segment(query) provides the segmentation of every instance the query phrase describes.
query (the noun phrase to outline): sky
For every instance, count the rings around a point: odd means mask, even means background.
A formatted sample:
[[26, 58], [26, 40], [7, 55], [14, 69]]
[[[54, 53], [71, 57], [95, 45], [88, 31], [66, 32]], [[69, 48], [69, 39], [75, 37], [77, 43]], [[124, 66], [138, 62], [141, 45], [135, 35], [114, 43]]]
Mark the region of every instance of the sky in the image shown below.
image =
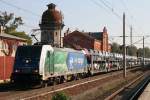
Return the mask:
[[[103, 27], [106, 26], [108, 32], [109, 38], [109, 43], [116, 42], [122, 45], [122, 37], [118, 37], [123, 35], [122, 26], [122, 20], [123, 12], [125, 12], [126, 18], [126, 35], [129, 36], [130, 34], [130, 26], [132, 25], [133, 28], [133, 43], [143, 38], [141, 37], [134, 37], [135, 36], [145, 36], [145, 46], [149, 46], [150, 44], [149, 40], [150, 38], [146, 35], [150, 35], [150, 27], [149, 29], [150, 23], [150, 14], [148, 11], [150, 8], [149, 3], [150, 5], [150, 0], [0, 0], [0, 11], [2, 12], [6, 11], [10, 13], [14, 13], [16, 17], [17, 16], [21, 16], [23, 20], [24, 24], [24, 25], [19, 27], [18, 30], [20, 31], [24, 31], [28, 34], [31, 34], [33, 28], [34, 29], [39, 29], [39, 24], [41, 20], [42, 13], [46, 10], [47, 10], [47, 6], [45, 5], [52, 3], [56, 4], [58, 10], [59, 9], [63, 13], [64, 17], [64, 22], [65, 26], [63, 30], [64, 33], [69, 27], [71, 31], [73, 31], [77, 29], [81, 31], [92, 32], [98, 32], [103, 31]], [[127, 36], [126, 41], [127, 45], [130, 45], [130, 38], [128, 37]], [[135, 44], [138, 47], [142, 47], [142, 41], [139, 42]]]

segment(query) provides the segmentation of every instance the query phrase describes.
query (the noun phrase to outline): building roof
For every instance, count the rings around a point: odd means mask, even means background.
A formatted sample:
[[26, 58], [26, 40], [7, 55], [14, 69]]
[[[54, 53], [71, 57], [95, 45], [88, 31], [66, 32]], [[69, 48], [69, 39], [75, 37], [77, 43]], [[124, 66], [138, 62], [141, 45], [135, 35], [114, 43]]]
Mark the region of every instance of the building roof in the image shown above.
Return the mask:
[[98, 40], [101, 40], [103, 32], [88, 32], [88, 35]]
[[96, 40], [101, 41], [103, 32], [80, 32], [76, 30], [77, 31], [72, 31], [74, 32], [67, 34], [68, 35], [64, 36], [65, 37], [63, 38], [68, 37], [73, 34], [77, 34], [77, 33], [82, 35], [92, 40]]
[[0, 33], [0, 37], [8, 38], [20, 40], [25, 41], [27, 40], [16, 36], [15, 36], [8, 34], [4, 33]]
[[80, 34], [90, 39], [94, 40], [95, 38], [90, 36], [88, 33], [90, 32], [80, 32], [76, 30], [77, 31], [73, 31], [73, 32], [68, 34], [68, 35], [75, 34]]

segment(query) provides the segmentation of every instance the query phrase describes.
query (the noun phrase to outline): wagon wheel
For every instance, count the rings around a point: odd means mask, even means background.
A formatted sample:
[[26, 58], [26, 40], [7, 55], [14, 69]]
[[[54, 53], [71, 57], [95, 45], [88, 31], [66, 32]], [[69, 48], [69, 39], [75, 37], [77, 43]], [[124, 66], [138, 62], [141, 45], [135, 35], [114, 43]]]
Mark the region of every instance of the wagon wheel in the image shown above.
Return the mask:
[[65, 79], [64, 76], [61, 76], [60, 79], [60, 83], [64, 83]]
[[60, 77], [54, 77], [53, 80], [53, 85], [56, 85], [61, 83], [60, 80], [61, 82]]
[[48, 82], [46, 81], [40, 81], [40, 87], [44, 88], [48, 86]]

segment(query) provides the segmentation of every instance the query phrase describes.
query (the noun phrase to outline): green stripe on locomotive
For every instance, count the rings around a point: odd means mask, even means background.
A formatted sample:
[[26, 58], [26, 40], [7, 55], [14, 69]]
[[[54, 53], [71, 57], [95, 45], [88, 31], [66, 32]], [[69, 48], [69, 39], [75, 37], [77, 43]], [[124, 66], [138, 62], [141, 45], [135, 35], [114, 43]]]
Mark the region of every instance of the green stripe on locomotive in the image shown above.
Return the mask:
[[62, 74], [68, 71], [67, 65], [66, 62], [67, 56], [67, 52], [63, 51], [58, 51], [56, 50], [53, 52], [48, 51], [46, 55], [45, 64], [45, 74]]
[[62, 73], [63, 72], [69, 71], [68, 70], [66, 62], [67, 56], [67, 52], [59, 51], [55, 51], [54, 54], [54, 68], [56, 73], [58, 72]]

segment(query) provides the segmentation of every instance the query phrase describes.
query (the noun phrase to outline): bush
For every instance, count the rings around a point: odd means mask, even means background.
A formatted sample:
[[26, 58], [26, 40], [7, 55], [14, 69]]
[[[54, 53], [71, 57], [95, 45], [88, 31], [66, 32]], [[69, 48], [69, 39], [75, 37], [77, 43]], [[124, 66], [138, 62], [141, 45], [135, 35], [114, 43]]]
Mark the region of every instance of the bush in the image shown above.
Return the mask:
[[52, 100], [71, 100], [67, 95], [62, 92], [59, 92], [55, 94], [52, 98]]

